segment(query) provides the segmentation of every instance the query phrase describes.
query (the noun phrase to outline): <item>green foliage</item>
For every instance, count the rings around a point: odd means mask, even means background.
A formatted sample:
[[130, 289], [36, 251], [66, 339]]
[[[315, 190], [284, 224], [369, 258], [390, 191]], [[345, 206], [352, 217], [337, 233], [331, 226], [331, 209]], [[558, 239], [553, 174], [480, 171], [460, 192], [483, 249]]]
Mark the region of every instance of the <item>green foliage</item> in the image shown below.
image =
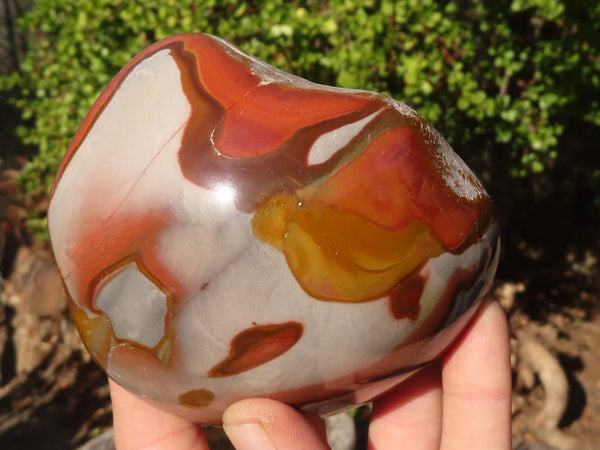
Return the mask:
[[13, 89], [15, 103], [28, 123], [17, 131], [25, 143], [38, 145], [40, 154], [30, 163], [24, 181], [30, 191], [48, 190], [60, 159], [78, 125], [103, 87], [133, 55], [154, 41], [179, 32], [204, 32], [221, 36], [269, 63], [317, 82], [384, 92], [410, 104], [435, 125], [464, 158], [474, 163], [488, 159], [493, 148], [494, 158], [504, 158], [506, 171], [518, 178], [546, 170], [559, 155], [564, 128], [574, 122], [586, 122], [590, 126], [600, 128], [600, 3], [594, 0], [483, 0], [479, 1], [389, 0], [330, 0], [325, 2], [270, 0], [209, 0], [199, 3], [181, 0], [130, 2], [118, 0], [38, 0], [33, 11], [22, 18], [19, 25], [30, 32], [30, 46], [19, 73], [0, 79], [0, 88]]

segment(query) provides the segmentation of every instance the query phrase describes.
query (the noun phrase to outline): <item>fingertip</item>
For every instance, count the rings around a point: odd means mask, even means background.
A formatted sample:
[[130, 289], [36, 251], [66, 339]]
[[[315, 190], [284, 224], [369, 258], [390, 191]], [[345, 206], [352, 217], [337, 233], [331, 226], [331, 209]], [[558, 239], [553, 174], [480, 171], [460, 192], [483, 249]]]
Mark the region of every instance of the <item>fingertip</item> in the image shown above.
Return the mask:
[[328, 449], [322, 424], [322, 420], [317, 421], [320, 425], [316, 425], [314, 420], [304, 415], [290, 406], [274, 400], [258, 398], [243, 400], [230, 405], [223, 415], [223, 427], [230, 440], [237, 450], [254, 449], [259, 448], [267, 450], [276, 449]]
[[509, 347], [509, 332], [507, 319], [504, 311], [498, 301], [493, 297], [487, 296], [479, 307], [470, 323], [457, 340], [443, 355], [442, 360], [444, 370], [453, 365], [455, 360], [459, 360], [458, 364], [464, 364], [464, 360], [476, 362], [480, 359], [487, 356], [496, 356], [495, 361], [503, 361], [501, 357], [508, 356], [507, 351]]

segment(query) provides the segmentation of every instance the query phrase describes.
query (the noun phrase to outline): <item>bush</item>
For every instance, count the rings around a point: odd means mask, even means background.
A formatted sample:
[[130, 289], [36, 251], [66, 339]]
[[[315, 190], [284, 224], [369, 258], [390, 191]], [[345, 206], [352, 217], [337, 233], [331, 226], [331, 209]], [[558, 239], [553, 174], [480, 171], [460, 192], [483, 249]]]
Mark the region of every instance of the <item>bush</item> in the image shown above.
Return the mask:
[[[39, 153], [29, 164], [23, 180], [29, 191], [49, 190], [54, 173], [73, 133], [98, 94], [124, 63], [150, 43], [174, 33], [203, 32], [218, 35], [278, 67], [314, 81], [383, 92], [412, 105], [446, 136], [455, 149], [481, 172], [505, 171], [507, 178], [527, 177], [551, 168], [559, 153], [569, 150], [560, 142], [566, 127], [574, 123], [600, 135], [600, 3], [594, 0], [484, 0], [478, 1], [390, 0], [268, 1], [210, 0], [200, 3], [180, 0], [132, 2], [116, 0], [38, 0], [33, 10], [20, 20], [20, 26], [30, 32], [30, 44], [20, 72], [1, 79], [0, 86], [15, 92], [13, 100], [28, 123], [17, 130], [24, 143], [38, 145]], [[590, 175], [598, 183], [600, 172]]]

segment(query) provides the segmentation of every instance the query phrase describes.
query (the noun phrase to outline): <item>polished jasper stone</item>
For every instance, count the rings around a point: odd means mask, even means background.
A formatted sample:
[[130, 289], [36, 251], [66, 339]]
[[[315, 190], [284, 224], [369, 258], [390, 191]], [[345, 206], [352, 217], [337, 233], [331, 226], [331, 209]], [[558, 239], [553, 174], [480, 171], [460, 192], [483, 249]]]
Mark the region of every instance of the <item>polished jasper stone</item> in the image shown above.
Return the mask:
[[50, 236], [75, 320], [86, 347], [110, 377], [128, 389], [169, 410], [201, 422], [219, 423], [223, 409], [240, 398], [266, 396], [324, 413], [366, 401], [397, 384], [412, 369], [438, 356], [465, 326], [491, 282], [496, 267], [498, 238], [488, 195], [471, 171], [427, 122], [404, 104], [377, 93], [320, 86], [280, 71], [244, 53], [221, 39], [201, 34], [173, 36], [147, 48], [122, 69], [97, 100], [72, 141], [57, 176], [49, 210]]

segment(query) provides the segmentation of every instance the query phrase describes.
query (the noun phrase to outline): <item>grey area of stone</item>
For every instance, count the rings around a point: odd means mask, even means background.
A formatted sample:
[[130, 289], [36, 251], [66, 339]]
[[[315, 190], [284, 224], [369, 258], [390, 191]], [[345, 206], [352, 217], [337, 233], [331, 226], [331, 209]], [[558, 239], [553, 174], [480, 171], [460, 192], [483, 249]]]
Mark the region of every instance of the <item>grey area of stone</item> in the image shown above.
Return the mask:
[[354, 420], [348, 413], [341, 413], [325, 418], [328, 442], [332, 450], [351, 450], [355, 449], [356, 443], [356, 430]]

